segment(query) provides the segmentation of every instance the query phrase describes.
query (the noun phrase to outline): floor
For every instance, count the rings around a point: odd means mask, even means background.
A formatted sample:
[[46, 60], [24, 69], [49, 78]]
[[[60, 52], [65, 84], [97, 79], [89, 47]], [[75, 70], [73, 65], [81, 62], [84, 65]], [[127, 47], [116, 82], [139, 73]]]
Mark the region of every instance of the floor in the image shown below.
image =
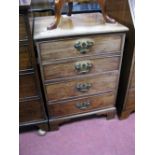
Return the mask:
[[19, 145], [20, 150], [20, 155], [134, 155], [135, 149], [135, 116], [133, 113], [129, 118], [121, 121], [116, 118], [112, 120], [107, 121], [104, 117], [98, 118], [88, 119], [65, 124], [61, 126], [59, 130], [53, 132], [49, 132], [44, 136], [38, 136], [36, 131], [25, 133], [20, 134], [19, 139], [20, 144]]

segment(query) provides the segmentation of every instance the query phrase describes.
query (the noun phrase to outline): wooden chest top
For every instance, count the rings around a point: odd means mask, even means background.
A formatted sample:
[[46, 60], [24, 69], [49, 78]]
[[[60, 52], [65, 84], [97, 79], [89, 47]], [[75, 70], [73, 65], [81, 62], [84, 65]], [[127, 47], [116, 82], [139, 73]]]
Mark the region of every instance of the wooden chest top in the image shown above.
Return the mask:
[[112, 33], [123, 32], [128, 31], [128, 28], [118, 23], [113, 24], [105, 23], [104, 22], [102, 16], [102, 14], [98, 13], [85, 13], [83, 14], [75, 14], [70, 17], [69, 17], [65, 15], [62, 16], [60, 24], [59, 24], [57, 29], [49, 30], [47, 30], [47, 26], [53, 21], [54, 21], [54, 16], [38, 17], [35, 18], [34, 29], [34, 39], [37, 40], [48, 39], [52, 39], [61, 37], [79, 36], [83, 35], [108, 33]]

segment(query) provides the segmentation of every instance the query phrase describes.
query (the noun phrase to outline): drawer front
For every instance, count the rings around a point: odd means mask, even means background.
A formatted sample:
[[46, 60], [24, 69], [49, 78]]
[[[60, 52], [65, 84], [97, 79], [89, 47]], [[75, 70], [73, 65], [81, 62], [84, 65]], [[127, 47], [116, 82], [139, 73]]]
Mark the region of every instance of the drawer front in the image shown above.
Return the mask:
[[76, 97], [82, 96], [89, 95], [101, 92], [105, 92], [113, 90], [116, 88], [117, 79], [118, 75], [118, 72], [109, 72], [111, 73], [107, 73], [99, 75], [88, 77], [82, 78], [75, 80], [71, 80], [69, 81], [56, 83], [50, 84], [46, 86], [47, 97], [48, 101], [53, 101], [66, 99]]
[[125, 107], [125, 109], [133, 108], [135, 104], [135, 89], [130, 89], [128, 93], [127, 99]]
[[31, 75], [21, 75], [19, 78], [19, 97], [22, 98], [36, 96], [38, 95], [36, 84], [35, 74], [34, 76], [34, 74], [29, 74]]
[[25, 22], [24, 17], [25, 16], [21, 15], [19, 17], [19, 38], [20, 40], [24, 40], [28, 38], [26, 27], [26, 23]]
[[80, 75], [87, 74], [97, 73], [101, 73], [107, 71], [117, 70], [119, 69], [120, 57], [106, 57], [102, 58], [101, 56], [97, 58], [90, 58], [74, 61], [69, 62], [69, 61], [64, 63], [52, 64], [43, 66], [43, 72], [44, 80], [51, 80], [68, 77]]
[[98, 96], [94, 96], [92, 97], [79, 99], [71, 101], [68, 101], [60, 103], [54, 104], [50, 104], [48, 105], [49, 115], [53, 117], [59, 117], [69, 115], [82, 113], [87, 112], [93, 111], [102, 108], [102, 109], [105, 108], [110, 107], [114, 105], [115, 95], [111, 93], [107, 94]]
[[32, 67], [31, 57], [28, 46], [20, 46], [19, 49], [19, 69], [22, 70], [31, 69]]
[[93, 55], [105, 53], [120, 53], [122, 45], [122, 35], [118, 35], [114, 34], [116, 35], [101, 35], [85, 37], [77, 38], [73, 38], [62, 40], [53, 41], [45, 42], [39, 44], [40, 52], [41, 57], [42, 61], [49, 60], [63, 59], [67, 58], [76, 57], [80, 57], [88, 55]]
[[42, 110], [42, 106], [40, 100], [32, 100], [34, 101], [30, 101], [20, 102], [19, 107], [19, 119], [20, 123], [25, 122], [35, 121], [39, 120], [43, 120], [45, 118], [43, 108]]

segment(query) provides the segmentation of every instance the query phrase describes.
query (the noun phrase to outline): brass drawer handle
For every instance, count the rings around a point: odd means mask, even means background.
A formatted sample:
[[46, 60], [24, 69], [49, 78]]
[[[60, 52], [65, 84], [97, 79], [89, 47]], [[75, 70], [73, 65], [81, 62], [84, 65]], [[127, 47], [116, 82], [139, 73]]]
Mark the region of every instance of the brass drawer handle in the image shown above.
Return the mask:
[[79, 103], [81, 102], [76, 103], [75, 107], [76, 105], [76, 109], [77, 108], [81, 110], [83, 110], [88, 109], [91, 104], [90, 101], [87, 101], [83, 102]]
[[77, 90], [81, 92], [88, 92], [89, 90], [92, 86], [92, 84], [90, 83], [80, 83], [76, 85]]
[[90, 39], [80, 39], [82, 40], [77, 40], [74, 46], [78, 51], [82, 54], [88, 53], [94, 44], [94, 41]]
[[89, 61], [82, 61], [75, 63], [75, 68], [78, 72], [80, 74], [84, 74], [90, 72], [90, 70], [91, 70], [93, 66], [91, 62], [92, 61], [87, 60]]

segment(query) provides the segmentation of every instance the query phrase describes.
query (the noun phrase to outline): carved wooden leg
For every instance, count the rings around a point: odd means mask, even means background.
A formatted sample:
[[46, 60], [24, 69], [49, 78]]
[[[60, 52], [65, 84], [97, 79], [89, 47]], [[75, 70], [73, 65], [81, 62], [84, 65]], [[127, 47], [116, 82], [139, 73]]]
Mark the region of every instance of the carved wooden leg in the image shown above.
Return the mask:
[[107, 115], [106, 119], [109, 120], [115, 118], [115, 116], [116, 112], [114, 111], [110, 111], [112, 112], [108, 112]]
[[68, 2], [68, 11], [67, 15], [70, 16], [71, 16], [73, 7], [73, 2]]
[[115, 23], [116, 21], [112, 18], [108, 16], [106, 6], [106, 0], [97, 0], [100, 6], [104, 20], [109, 23]]
[[64, 0], [55, 0], [55, 22], [50, 24], [47, 28], [47, 30], [51, 30], [57, 28], [58, 25], [60, 21], [61, 17], [61, 12], [64, 2]]

